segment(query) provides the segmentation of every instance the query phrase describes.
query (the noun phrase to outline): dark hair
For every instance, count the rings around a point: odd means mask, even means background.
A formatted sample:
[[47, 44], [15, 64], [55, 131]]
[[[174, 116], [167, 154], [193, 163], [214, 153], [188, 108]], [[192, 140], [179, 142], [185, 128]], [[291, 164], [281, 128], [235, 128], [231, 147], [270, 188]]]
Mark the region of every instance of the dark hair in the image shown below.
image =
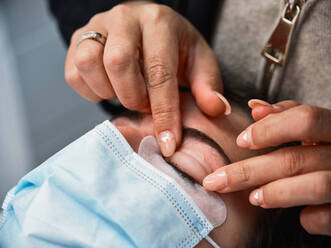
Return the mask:
[[263, 209], [258, 221], [255, 233], [257, 234], [253, 237], [248, 247], [257, 248], [320, 248], [331, 247], [331, 236], [312, 235], [305, 231], [301, 225], [299, 219], [300, 213], [304, 207], [292, 207], [294, 208], [274, 209]]
[[[304, 230], [300, 223], [299, 218], [300, 213], [303, 207], [293, 207], [295, 208], [273, 209], [261, 209], [261, 214], [259, 215], [254, 238], [253, 236], [248, 245], [249, 248], [322, 248], [331, 247], [331, 237], [319, 235], [311, 235]], [[131, 111], [125, 108], [116, 101], [105, 101], [101, 103], [102, 108], [112, 116], [111, 120], [120, 116], [126, 117], [131, 116], [141, 116], [135, 111]], [[243, 106], [247, 106], [247, 101], [242, 97], [231, 94], [230, 98], [241, 105], [245, 103]], [[226, 98], [229, 98], [228, 93]], [[286, 144], [287, 147], [290, 144]]]

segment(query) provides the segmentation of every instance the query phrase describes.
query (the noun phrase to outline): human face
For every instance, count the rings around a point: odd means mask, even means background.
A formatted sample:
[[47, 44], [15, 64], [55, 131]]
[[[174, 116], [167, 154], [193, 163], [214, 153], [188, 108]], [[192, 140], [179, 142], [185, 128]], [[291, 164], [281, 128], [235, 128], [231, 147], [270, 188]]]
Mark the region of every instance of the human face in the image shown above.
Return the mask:
[[[236, 144], [236, 138], [239, 133], [251, 123], [251, 119], [243, 109], [233, 104], [233, 111], [231, 115], [212, 118], [206, 116], [197, 108], [191, 95], [186, 93], [181, 95], [181, 107], [184, 131], [183, 140], [182, 144], [171, 158], [167, 158], [168, 162], [172, 164], [189, 176], [201, 184], [204, 177], [219, 168], [227, 164], [260, 154], [261, 152], [247, 150], [239, 148]], [[221, 247], [246, 247], [246, 246], [254, 232], [258, 210], [248, 203], [248, 197], [250, 190], [228, 194], [220, 194], [227, 207], [227, 219], [223, 225], [213, 231], [210, 235]], [[141, 115], [138, 121], [125, 117], [116, 118], [113, 122], [124, 136], [135, 151], [137, 151], [141, 140], [145, 136], [154, 134], [153, 125], [153, 121], [151, 115]], [[208, 243], [203, 241], [196, 247], [209, 247]]]

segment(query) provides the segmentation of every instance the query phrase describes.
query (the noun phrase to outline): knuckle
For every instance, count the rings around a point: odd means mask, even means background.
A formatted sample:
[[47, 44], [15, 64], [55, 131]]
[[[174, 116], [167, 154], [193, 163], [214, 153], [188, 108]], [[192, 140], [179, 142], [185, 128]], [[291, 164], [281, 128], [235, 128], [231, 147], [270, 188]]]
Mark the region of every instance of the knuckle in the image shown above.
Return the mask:
[[170, 13], [171, 13], [171, 8], [170, 8], [167, 6], [159, 4], [153, 4], [153, 3], [145, 6], [145, 13], [147, 17], [148, 17], [150, 21], [157, 22], [161, 20], [167, 15]]
[[304, 161], [304, 155], [302, 152], [298, 152], [293, 149], [287, 149], [286, 151], [285, 149], [282, 155], [282, 159], [280, 163], [281, 169], [286, 177], [297, 175], [301, 173], [302, 169], [302, 165]]
[[174, 117], [177, 111], [177, 109], [173, 106], [171, 106], [167, 104], [163, 104], [159, 106], [152, 106], [153, 118], [156, 126], [161, 126], [165, 124], [168, 124], [169, 120], [174, 120]]
[[112, 71], [120, 71], [128, 67], [129, 64], [131, 60], [131, 55], [126, 51], [128, 50], [118, 46], [119, 47], [114, 47], [109, 50], [111, 51], [109, 54], [104, 56], [104, 64], [106, 67], [108, 69]]
[[93, 16], [89, 21], [88, 24], [92, 24], [93, 25], [98, 23], [103, 19], [104, 15], [104, 13], [102, 12], [100, 13], [98, 13]]
[[70, 86], [74, 88], [75, 87], [80, 83], [80, 76], [78, 72], [74, 70], [66, 70], [65, 73], [65, 77], [66, 81], [68, 84]]
[[119, 4], [115, 6], [110, 10], [109, 14], [110, 13], [111, 15], [115, 15], [118, 17], [116, 18], [124, 17], [122, 18], [127, 18], [129, 16], [130, 8], [128, 5], [124, 4]]
[[84, 48], [79, 49], [75, 56], [74, 62], [77, 68], [82, 71], [92, 71], [95, 66], [97, 62], [98, 64], [99, 56], [98, 51], [93, 47], [87, 46], [82, 47]]
[[163, 63], [156, 60], [151, 62], [147, 70], [147, 75], [148, 87], [151, 89], [156, 89], [161, 87], [166, 83], [175, 78], [174, 74], [170, 72], [170, 70], [168, 66], [167, 66]]
[[245, 163], [243, 163], [243, 164], [239, 166], [239, 168], [240, 178], [242, 182], [249, 182], [251, 177], [250, 174], [251, 176], [250, 167]]

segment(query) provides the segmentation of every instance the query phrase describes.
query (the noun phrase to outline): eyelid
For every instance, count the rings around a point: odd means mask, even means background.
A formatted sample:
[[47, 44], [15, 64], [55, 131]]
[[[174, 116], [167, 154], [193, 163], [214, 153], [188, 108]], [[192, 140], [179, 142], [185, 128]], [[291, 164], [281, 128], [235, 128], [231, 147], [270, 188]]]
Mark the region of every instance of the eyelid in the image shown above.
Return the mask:
[[202, 153], [195, 151], [194, 153], [192, 150], [188, 149], [181, 149], [181, 152], [187, 153], [189, 155], [193, 157], [201, 163], [203, 163], [201, 164], [205, 163], [205, 161], [204, 157]]
[[196, 151], [192, 151], [191, 149], [183, 148], [185, 149], [180, 149], [180, 151], [188, 156], [190, 156], [197, 160], [200, 165], [204, 168], [207, 173], [208, 174], [212, 173], [211, 165], [210, 165], [206, 162], [204, 157], [203, 154], [195, 150]]
[[229, 164], [232, 162], [224, 151], [223, 147], [222, 147], [213, 139], [201, 131], [197, 129], [189, 127], [184, 127], [183, 130], [183, 141], [184, 143], [185, 139], [191, 138], [204, 143], [205, 144], [217, 151], [220, 156], [224, 159], [225, 164]]
[[183, 152], [179, 151], [176, 151], [174, 155], [170, 157], [170, 161], [181, 171], [185, 174], [188, 175], [194, 179], [201, 184], [204, 177], [208, 175], [208, 170], [207, 172], [206, 166], [203, 165], [193, 157]]
[[169, 161], [169, 159], [166, 160], [168, 164], [170, 164], [179, 175], [185, 179], [189, 180], [192, 184], [197, 183], [199, 183], [196, 180], [189, 175], [183, 172], [178, 168], [180, 168], [179, 165], [173, 162]]

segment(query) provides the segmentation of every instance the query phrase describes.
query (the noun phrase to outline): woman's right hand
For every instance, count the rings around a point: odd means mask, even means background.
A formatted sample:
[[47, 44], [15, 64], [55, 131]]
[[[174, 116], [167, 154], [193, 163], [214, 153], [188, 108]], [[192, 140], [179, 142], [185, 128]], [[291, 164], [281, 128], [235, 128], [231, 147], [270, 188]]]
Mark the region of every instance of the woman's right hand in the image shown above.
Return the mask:
[[[200, 109], [205, 113], [212, 116], [230, 112], [230, 107], [220, 93], [223, 92], [221, 77], [217, 60], [213, 52], [201, 35], [186, 19], [168, 7], [146, 1], [133, 1], [118, 5], [110, 10], [96, 15], [88, 23], [73, 34], [66, 60], [65, 75], [68, 84], [79, 94], [90, 101], [96, 102], [106, 99], [117, 98], [126, 108], [143, 112], [151, 112], [153, 116], [155, 132], [163, 155], [171, 157], [181, 140], [181, 118], [179, 105], [178, 84], [190, 87]], [[107, 36], [105, 47], [93, 40], [85, 40], [77, 45], [80, 36], [87, 31], [95, 31]]]

